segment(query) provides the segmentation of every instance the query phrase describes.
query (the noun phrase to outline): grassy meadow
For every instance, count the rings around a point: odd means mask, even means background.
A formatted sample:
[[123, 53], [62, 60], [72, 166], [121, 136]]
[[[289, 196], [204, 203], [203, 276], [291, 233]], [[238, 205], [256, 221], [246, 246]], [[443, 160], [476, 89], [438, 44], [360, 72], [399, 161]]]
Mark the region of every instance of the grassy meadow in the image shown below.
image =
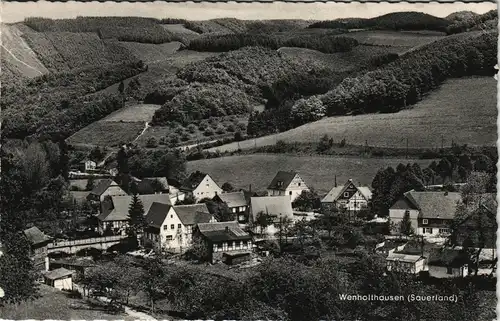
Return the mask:
[[319, 192], [325, 194], [334, 186], [334, 177], [337, 176], [337, 183], [342, 184], [349, 179], [370, 186], [374, 176], [379, 169], [389, 166], [395, 167], [400, 163], [416, 162], [422, 166], [427, 166], [433, 160], [396, 159], [341, 157], [305, 156], [295, 156], [283, 154], [279, 155], [269, 154], [253, 154], [200, 160], [189, 162], [187, 168], [188, 172], [199, 170], [210, 174], [219, 185], [229, 181], [235, 188], [248, 188], [251, 183], [253, 191], [264, 191], [276, 173], [281, 170], [297, 171], [305, 181], [308, 186], [314, 188]]
[[[363, 145], [367, 142], [369, 146], [400, 148], [405, 148], [407, 138], [410, 148], [440, 148], [442, 141], [445, 146], [450, 146], [452, 141], [458, 143], [478, 146], [495, 144], [497, 139], [496, 81], [492, 78], [486, 77], [469, 77], [448, 80], [438, 89], [430, 94], [425, 99], [408, 109], [392, 114], [371, 114], [351, 116], [330, 117], [292, 129], [285, 132], [240, 142], [239, 147], [243, 149], [275, 144], [278, 139], [288, 142], [316, 142], [326, 134], [339, 143], [345, 137], [347, 144]], [[232, 143], [210, 149], [223, 151], [238, 150], [238, 143]]]

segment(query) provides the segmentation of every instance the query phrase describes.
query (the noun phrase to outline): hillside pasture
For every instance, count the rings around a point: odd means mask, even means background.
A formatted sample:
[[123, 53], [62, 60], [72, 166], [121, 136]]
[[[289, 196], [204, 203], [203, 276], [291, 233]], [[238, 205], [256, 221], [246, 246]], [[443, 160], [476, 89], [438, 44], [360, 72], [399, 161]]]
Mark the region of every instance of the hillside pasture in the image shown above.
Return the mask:
[[145, 126], [145, 123], [141, 121], [133, 122], [126, 122], [102, 121], [93, 122], [91, 125], [85, 127], [68, 138], [67, 143], [71, 145], [90, 147], [98, 146], [107, 147], [116, 147], [123, 143], [132, 142], [143, 130]]
[[121, 46], [125, 47], [128, 50], [136, 57], [142, 61], [147, 64], [153, 63], [164, 60], [168, 57], [174, 54], [180, 48], [181, 44], [180, 42], [172, 42], [161, 44], [154, 44], [131, 42], [119, 42]]
[[352, 32], [346, 35], [357, 40], [361, 44], [376, 46], [384, 46], [401, 48], [401, 50], [408, 49], [426, 44], [443, 38], [446, 34], [434, 31], [425, 32], [427, 31], [398, 31], [376, 30], [365, 30]]
[[113, 122], [150, 122], [155, 111], [161, 107], [160, 105], [148, 104], [131, 104], [105, 117], [102, 121]]
[[186, 43], [193, 39], [199, 38], [200, 34], [192, 30], [188, 29], [182, 24], [162, 24], [161, 26], [176, 37], [176, 38], [181, 39], [183, 43]]
[[349, 179], [370, 186], [374, 176], [379, 169], [389, 166], [395, 167], [400, 163], [416, 163], [427, 167], [431, 160], [394, 159], [341, 157], [307, 156], [295, 156], [282, 154], [278, 155], [272, 154], [253, 154], [200, 160], [188, 162], [187, 169], [189, 173], [198, 170], [210, 174], [219, 185], [229, 181], [234, 187], [248, 189], [251, 183], [253, 191], [264, 191], [275, 175], [279, 170], [290, 171], [297, 171], [308, 186], [325, 195], [334, 185], [334, 177], [337, 176], [337, 183], [342, 184]]
[[454, 143], [481, 146], [485, 145], [493, 146], [497, 140], [496, 80], [491, 77], [470, 77], [448, 80], [440, 88], [433, 92], [426, 98], [410, 108], [391, 114], [372, 114], [349, 116], [330, 117], [280, 133], [241, 142], [228, 144], [212, 148], [208, 150], [233, 151], [239, 148], [244, 149], [275, 144], [278, 139], [287, 142], [318, 142], [323, 135], [328, 135], [338, 142], [345, 138], [348, 144], [361, 145], [396, 148], [405, 148], [407, 139], [410, 148], [436, 148], [441, 147], [442, 142], [449, 147], [453, 139]]
[[350, 52], [342, 52], [329, 54], [310, 49], [290, 47], [283, 47], [277, 50], [290, 59], [299, 64], [304, 64], [312, 66], [326, 67], [339, 72], [347, 72], [355, 70], [373, 59], [387, 55], [392, 53], [397, 54], [399, 50], [397, 48], [361, 45], [354, 47]]

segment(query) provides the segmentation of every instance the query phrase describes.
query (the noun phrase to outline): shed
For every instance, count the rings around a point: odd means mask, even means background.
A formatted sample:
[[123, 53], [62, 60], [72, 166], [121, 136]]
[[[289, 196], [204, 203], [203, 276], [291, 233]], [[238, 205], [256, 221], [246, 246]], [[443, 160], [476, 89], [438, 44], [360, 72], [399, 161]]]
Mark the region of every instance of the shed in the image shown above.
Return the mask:
[[73, 290], [72, 277], [74, 272], [63, 268], [59, 268], [48, 272], [44, 274], [45, 284], [51, 286], [60, 290]]

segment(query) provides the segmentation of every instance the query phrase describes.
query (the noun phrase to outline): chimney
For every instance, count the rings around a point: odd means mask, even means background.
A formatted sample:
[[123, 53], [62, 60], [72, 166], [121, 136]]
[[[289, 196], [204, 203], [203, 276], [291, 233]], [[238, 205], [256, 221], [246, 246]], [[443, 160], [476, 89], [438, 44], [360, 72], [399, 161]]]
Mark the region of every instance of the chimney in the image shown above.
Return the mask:
[[252, 186], [253, 185], [249, 184], [249, 191], [251, 194], [252, 190]]
[[337, 187], [337, 179], [335, 174], [335, 187]]
[[228, 233], [229, 231], [229, 227], [227, 226], [225, 226], [225, 232]]
[[445, 191], [444, 195], [447, 196], [448, 195], [448, 191]]

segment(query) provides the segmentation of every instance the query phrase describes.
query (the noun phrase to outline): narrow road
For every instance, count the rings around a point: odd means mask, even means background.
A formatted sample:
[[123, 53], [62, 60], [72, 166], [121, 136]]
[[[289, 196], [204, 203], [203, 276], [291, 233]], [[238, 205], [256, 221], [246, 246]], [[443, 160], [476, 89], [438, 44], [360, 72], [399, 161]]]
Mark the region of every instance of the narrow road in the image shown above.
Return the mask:
[[133, 140], [133, 142], [137, 141], [146, 131], [149, 127], [150, 127], [149, 122], [145, 122], [145, 126], [141, 133]]
[[43, 73], [41, 71], [34, 67], [17, 58], [14, 54], [3, 45], [0, 45], [4, 50], [8, 53], [17, 61], [27, 67], [37, 72], [41, 75], [43, 75]]

